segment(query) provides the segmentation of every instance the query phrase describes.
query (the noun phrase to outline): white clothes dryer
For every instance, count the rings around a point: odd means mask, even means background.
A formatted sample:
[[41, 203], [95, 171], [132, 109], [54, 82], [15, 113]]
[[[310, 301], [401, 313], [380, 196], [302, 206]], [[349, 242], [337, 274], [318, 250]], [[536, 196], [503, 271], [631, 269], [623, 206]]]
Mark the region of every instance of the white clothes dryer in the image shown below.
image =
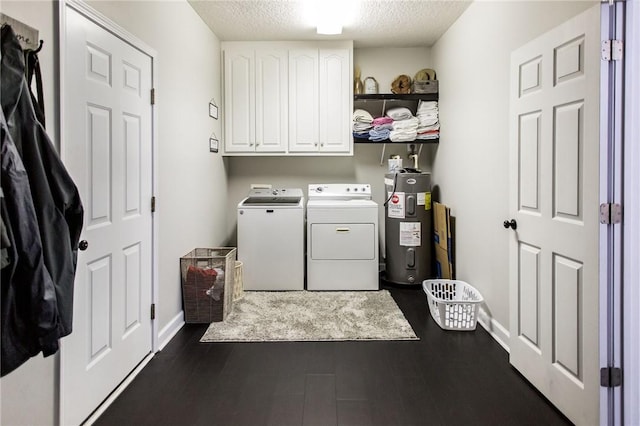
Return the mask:
[[378, 204], [371, 199], [371, 187], [367, 184], [310, 184], [308, 191], [307, 214], [307, 290], [379, 290], [378, 259]]
[[238, 260], [243, 261], [243, 290], [304, 290], [304, 195], [301, 188], [286, 188], [284, 189], [254, 189], [237, 206], [238, 242]]

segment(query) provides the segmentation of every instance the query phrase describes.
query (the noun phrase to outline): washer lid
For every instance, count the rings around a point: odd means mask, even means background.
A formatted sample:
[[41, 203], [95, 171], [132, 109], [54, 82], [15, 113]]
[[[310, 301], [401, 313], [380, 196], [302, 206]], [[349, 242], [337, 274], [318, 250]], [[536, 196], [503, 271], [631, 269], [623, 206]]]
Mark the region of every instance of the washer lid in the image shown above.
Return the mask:
[[253, 205], [257, 204], [264, 205], [266, 204], [271, 205], [280, 205], [284, 204], [295, 205], [299, 203], [303, 196], [302, 190], [298, 188], [265, 189], [264, 189], [265, 188], [251, 189], [247, 197], [242, 203], [244, 205]]

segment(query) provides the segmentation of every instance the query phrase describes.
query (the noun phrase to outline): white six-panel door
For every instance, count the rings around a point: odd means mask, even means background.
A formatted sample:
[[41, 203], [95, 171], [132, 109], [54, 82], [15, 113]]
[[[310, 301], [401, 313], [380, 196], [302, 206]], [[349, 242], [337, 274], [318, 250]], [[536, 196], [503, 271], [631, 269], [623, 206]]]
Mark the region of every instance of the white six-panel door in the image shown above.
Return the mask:
[[88, 249], [79, 253], [74, 296], [73, 333], [63, 340], [61, 360], [61, 416], [63, 425], [80, 424], [152, 350], [152, 338], [150, 312], [152, 263], [152, 218], [150, 208], [152, 189], [152, 126], [150, 98], [152, 71], [151, 58], [69, 7], [65, 7], [65, 23], [63, 76], [65, 100], [62, 110], [64, 127], [63, 156], [67, 167], [78, 186], [85, 210], [82, 238], [88, 242]]
[[517, 223], [517, 230], [513, 231], [510, 250], [510, 362], [570, 419], [577, 424], [593, 425], [599, 422], [598, 296], [599, 292], [598, 272], [599, 120], [599, 5], [592, 8], [513, 52], [511, 58], [511, 99], [510, 126], [511, 212]]

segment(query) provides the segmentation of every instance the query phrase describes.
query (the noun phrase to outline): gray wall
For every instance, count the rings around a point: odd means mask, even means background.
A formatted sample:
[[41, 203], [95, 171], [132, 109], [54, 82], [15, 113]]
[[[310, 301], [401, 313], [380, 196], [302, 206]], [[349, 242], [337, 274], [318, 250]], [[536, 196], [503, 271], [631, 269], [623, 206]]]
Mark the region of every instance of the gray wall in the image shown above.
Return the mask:
[[474, 2], [438, 41], [432, 48], [432, 56], [438, 73], [440, 93], [441, 138], [433, 163], [433, 180], [439, 185], [441, 201], [450, 206], [457, 219], [457, 278], [468, 282], [480, 290], [485, 299], [488, 312], [503, 328], [509, 329], [508, 240], [510, 235], [502, 226], [502, 221], [509, 217], [509, 165], [508, 114], [509, 110], [510, 52], [596, 3], [577, 1], [526, 1], [522, 2]]
[[[355, 144], [354, 157], [229, 157], [229, 192], [227, 216], [227, 226], [232, 237], [230, 243], [235, 245], [236, 219], [237, 204], [247, 193], [252, 183], [264, 183], [271, 184], [275, 187], [299, 187], [306, 192], [309, 183], [368, 183], [372, 185], [373, 199], [381, 205], [384, 201], [384, 188], [383, 179], [388, 167], [387, 160], [390, 155], [397, 154], [403, 157], [405, 166], [410, 165], [406, 144], [387, 144], [383, 164], [381, 165], [382, 146], [378, 144]], [[392, 50], [380, 48], [370, 48], [354, 49], [354, 66], [360, 66], [362, 73], [362, 80], [368, 76], [372, 76], [378, 81], [380, 93], [390, 93], [391, 82], [400, 74], [406, 74], [412, 77], [421, 69], [431, 67], [430, 48], [397, 48]], [[420, 160], [420, 166], [425, 172], [430, 170], [429, 155], [433, 148], [425, 145]], [[381, 249], [384, 254], [384, 212], [380, 209], [379, 217], [380, 223]]]
[[[94, 7], [156, 50], [158, 54], [157, 81], [159, 184], [158, 202], [159, 238], [159, 303], [158, 318], [161, 341], [163, 329], [177, 318], [182, 309], [178, 258], [195, 247], [221, 246], [227, 239], [226, 218], [227, 174], [225, 162], [220, 155], [209, 152], [208, 140], [211, 133], [221, 134], [221, 123], [207, 116], [210, 98], [221, 99], [220, 54], [219, 41], [185, 0], [173, 1], [104, 1], [90, 2]], [[57, 423], [58, 389], [59, 385], [57, 356], [44, 359], [38, 355], [0, 381], [1, 402], [0, 425], [49, 425]], [[40, 30], [40, 36], [45, 42], [41, 56], [49, 133], [57, 139], [58, 94], [57, 89], [57, 27], [58, 3], [50, 1], [2, 1], [2, 11]]]

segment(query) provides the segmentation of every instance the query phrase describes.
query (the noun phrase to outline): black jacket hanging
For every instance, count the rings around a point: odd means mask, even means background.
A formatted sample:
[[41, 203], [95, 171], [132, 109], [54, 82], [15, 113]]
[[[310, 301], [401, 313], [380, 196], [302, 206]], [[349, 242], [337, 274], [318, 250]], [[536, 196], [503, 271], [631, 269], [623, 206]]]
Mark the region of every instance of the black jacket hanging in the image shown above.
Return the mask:
[[1, 49], [2, 56], [0, 73], [2, 80], [0, 89], [2, 94], [1, 102], [10, 134], [22, 160], [28, 176], [43, 249], [44, 261], [55, 287], [59, 319], [59, 337], [65, 336], [72, 331], [73, 298], [73, 284], [75, 276], [78, 244], [82, 228], [83, 210], [78, 191], [55, 150], [42, 125], [37, 119], [25, 77], [25, 70], [23, 54], [17, 39], [10, 26], [2, 26]]
[[42, 42], [41, 40], [38, 49], [34, 50], [29, 49], [24, 51], [25, 69], [25, 75], [27, 82], [27, 86], [31, 89], [34, 76], [36, 80], [36, 87], [37, 97], [30, 89], [30, 95], [38, 121], [46, 128], [44, 102], [44, 93], [39, 59], [37, 54], [42, 47]]
[[41, 351], [45, 356], [53, 354], [58, 350], [59, 322], [55, 288], [44, 262], [40, 235], [26, 171], [8, 131], [3, 113], [0, 109], [1, 177], [3, 196], [1, 200], [2, 221], [6, 228], [6, 237], [3, 241], [3, 249], [7, 250], [8, 264], [2, 268], [1, 285], [1, 375], [4, 376]]

